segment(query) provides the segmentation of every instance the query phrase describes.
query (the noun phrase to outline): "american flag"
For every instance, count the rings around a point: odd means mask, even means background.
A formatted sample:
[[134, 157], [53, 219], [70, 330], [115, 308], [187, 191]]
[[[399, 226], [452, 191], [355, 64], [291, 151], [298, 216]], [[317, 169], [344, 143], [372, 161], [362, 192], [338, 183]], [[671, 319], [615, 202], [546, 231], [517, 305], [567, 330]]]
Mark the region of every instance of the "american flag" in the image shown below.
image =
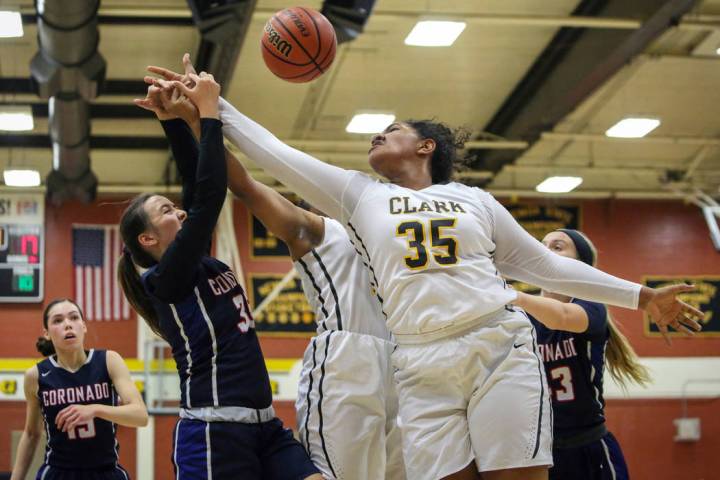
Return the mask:
[[73, 225], [72, 233], [73, 237], [73, 261], [75, 277], [75, 293], [74, 298], [83, 311], [87, 320], [113, 320], [128, 319], [130, 315], [130, 307], [122, 292], [117, 279], [117, 261], [122, 252], [122, 243], [120, 239], [118, 225]]

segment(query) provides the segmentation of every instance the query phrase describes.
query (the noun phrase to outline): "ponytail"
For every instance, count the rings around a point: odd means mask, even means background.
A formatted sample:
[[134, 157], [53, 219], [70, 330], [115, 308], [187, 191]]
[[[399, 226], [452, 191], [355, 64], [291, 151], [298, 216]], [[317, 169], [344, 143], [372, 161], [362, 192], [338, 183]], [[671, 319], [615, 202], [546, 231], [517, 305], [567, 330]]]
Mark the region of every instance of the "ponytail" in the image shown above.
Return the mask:
[[618, 385], [624, 390], [626, 390], [628, 382], [633, 382], [639, 385], [643, 386], [650, 382], [651, 378], [649, 372], [646, 367], [639, 363], [638, 357], [627, 339], [619, 329], [608, 313], [608, 321], [609, 337], [606, 349], [606, 357], [609, 373]]
[[127, 299], [133, 308], [144, 320], [152, 331], [160, 337], [165, 338], [161, 331], [159, 319], [153, 305], [150, 297], [145, 290], [136, 267], [149, 268], [156, 263], [153, 257], [140, 246], [138, 239], [139, 235], [149, 229], [151, 225], [144, 207], [145, 202], [155, 194], [146, 193], [138, 196], [133, 199], [122, 215], [119, 228], [121, 236], [125, 245], [123, 253], [118, 260], [118, 280]]
[[53, 343], [48, 339], [44, 337], [38, 337], [36, 344], [36, 348], [43, 356], [47, 357], [55, 354], [56, 352]]
[[122, 289], [128, 301], [133, 308], [145, 321], [153, 332], [162, 338], [164, 337], [160, 330], [159, 319], [155, 311], [151, 301], [143, 286], [139, 275], [131, 257], [128, 253], [123, 253], [118, 262], [118, 279]]

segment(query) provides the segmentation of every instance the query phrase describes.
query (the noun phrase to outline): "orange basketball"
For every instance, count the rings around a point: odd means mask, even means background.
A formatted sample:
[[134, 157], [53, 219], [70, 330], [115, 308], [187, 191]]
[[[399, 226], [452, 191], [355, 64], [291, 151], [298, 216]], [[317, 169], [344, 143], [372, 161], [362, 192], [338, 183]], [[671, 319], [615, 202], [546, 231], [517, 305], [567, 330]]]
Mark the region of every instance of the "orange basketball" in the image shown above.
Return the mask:
[[270, 71], [278, 77], [289, 82], [300, 83], [308, 82], [323, 74], [330, 66], [335, 58], [336, 48], [336, 37], [334, 29], [330, 22], [320, 13], [312, 9], [303, 7], [292, 7], [278, 12], [269, 19], [264, 28], [261, 44], [263, 58]]

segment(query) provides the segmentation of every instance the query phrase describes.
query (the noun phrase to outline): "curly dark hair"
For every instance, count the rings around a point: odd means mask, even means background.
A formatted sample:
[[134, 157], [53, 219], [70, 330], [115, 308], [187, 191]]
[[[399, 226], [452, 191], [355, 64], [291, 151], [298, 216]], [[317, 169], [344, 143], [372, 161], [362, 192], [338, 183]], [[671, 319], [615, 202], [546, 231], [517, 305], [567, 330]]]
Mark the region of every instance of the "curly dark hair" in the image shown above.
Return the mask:
[[451, 179], [452, 175], [457, 164], [461, 163], [461, 159], [458, 156], [458, 150], [463, 149], [465, 143], [468, 139], [470, 135], [466, 129], [461, 127], [454, 129], [444, 123], [431, 119], [415, 120], [411, 119], [404, 122], [415, 130], [422, 139], [432, 139], [436, 142], [436, 147], [431, 159], [431, 167], [432, 183], [437, 184], [448, 183]]

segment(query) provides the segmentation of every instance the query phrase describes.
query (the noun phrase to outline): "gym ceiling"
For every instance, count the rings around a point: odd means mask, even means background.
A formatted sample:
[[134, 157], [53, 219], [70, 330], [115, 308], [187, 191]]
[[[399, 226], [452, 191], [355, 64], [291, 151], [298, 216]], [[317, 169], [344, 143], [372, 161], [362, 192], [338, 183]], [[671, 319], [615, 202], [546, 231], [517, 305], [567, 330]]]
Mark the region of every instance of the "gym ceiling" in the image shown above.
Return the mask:
[[[720, 196], [720, 0], [325, 0], [305, 0], [302, 4], [326, 12], [343, 40], [331, 70], [311, 84], [291, 84], [275, 78], [262, 63], [259, 41], [264, 23], [274, 12], [289, 6], [287, 0], [161, 1], [103, 0], [97, 12], [98, 51], [106, 63], [104, 72], [93, 71], [99, 91], [89, 102], [90, 133], [80, 124], [80, 137], [87, 137], [90, 165], [100, 194], [177, 189], [177, 177], [165, 139], [153, 115], [134, 106], [130, 100], [144, 95], [145, 66], [155, 64], [180, 69], [181, 54], [189, 51], [197, 66], [216, 74], [229, 101], [284, 140], [328, 162], [347, 168], [369, 171], [366, 156], [370, 135], [346, 133], [345, 126], [357, 112], [390, 112], [399, 119], [432, 117], [472, 131], [466, 154], [469, 166], [457, 176], [463, 182], [480, 186], [500, 195], [536, 196], [535, 186], [548, 176], [582, 176], [582, 184], [564, 197], [607, 198], [682, 198], [702, 194]], [[33, 1], [0, 1], [0, 10], [14, 10], [22, 13], [24, 37], [0, 39], [0, 107], [31, 107], [34, 119], [33, 131], [0, 132], [0, 168], [39, 169], [44, 185], [53, 165], [47, 98], [40, 98], [44, 86], [32, 80], [31, 61], [38, 52], [38, 18]], [[404, 39], [420, 19], [459, 20], [467, 23], [460, 37], [449, 47], [405, 46]], [[607, 138], [606, 130], [625, 117], [657, 118], [661, 125], [641, 139]], [[94, 186], [82, 182], [63, 193], [72, 179], [50, 187], [58, 190], [58, 199], [87, 194]], [[257, 178], [282, 190], [281, 186], [243, 159]], [[63, 121], [68, 129], [77, 115], [68, 115]]]

